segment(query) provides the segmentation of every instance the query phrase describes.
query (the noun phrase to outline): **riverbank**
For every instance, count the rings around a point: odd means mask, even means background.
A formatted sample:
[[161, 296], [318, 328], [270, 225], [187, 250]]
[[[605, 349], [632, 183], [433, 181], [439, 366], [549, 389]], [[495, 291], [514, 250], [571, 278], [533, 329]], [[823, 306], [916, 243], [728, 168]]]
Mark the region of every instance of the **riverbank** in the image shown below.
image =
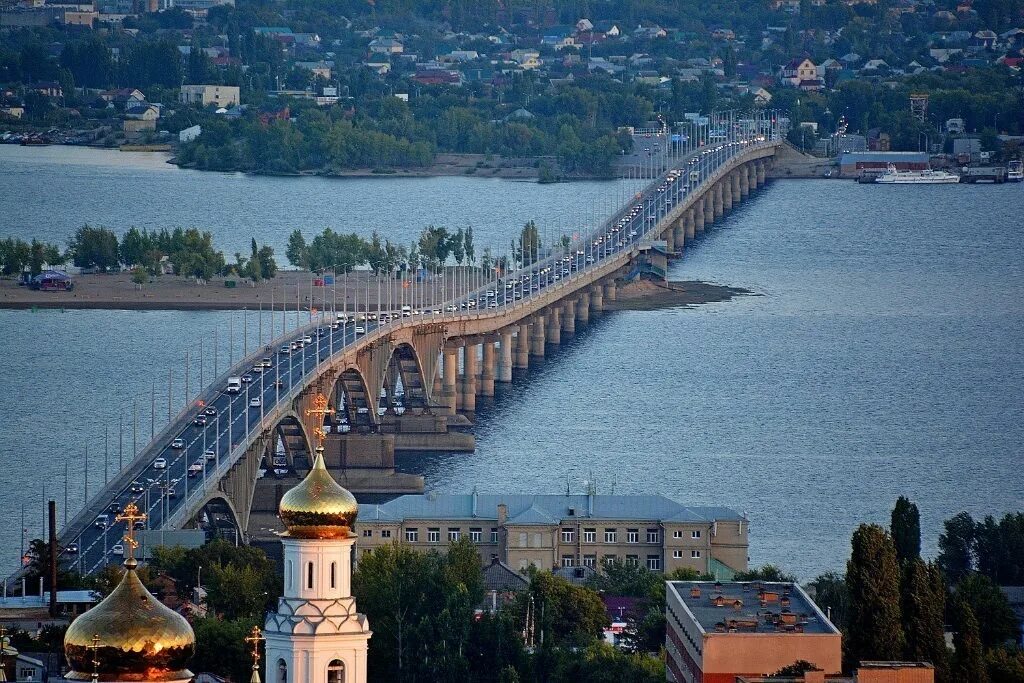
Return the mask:
[[[318, 277], [306, 271], [281, 271], [276, 278], [255, 283], [243, 279], [217, 278], [204, 284], [197, 284], [193, 279], [167, 275], [153, 278], [141, 288], [131, 281], [131, 273], [94, 274], [74, 276], [75, 288], [69, 292], [45, 292], [19, 286], [11, 279], [0, 280], [0, 309], [95, 309], [118, 310], [251, 310], [287, 307], [289, 311], [345, 305], [362, 309], [367, 298], [370, 310], [377, 306], [377, 282], [369, 272], [352, 273], [344, 280], [339, 279], [336, 288], [313, 285]], [[608, 310], [650, 310], [725, 301], [737, 296], [751, 294], [749, 290], [696, 281], [671, 282], [664, 285], [643, 281], [621, 287], [616, 302], [604, 302]], [[437, 289], [429, 283], [414, 284], [403, 290], [406, 298], [429, 301]], [[235, 286], [227, 287], [226, 280], [235, 281]]]
[[739, 296], [755, 295], [753, 291], [743, 288], [726, 286], [700, 281], [671, 281], [664, 283], [658, 283], [646, 280], [641, 280], [618, 288], [616, 301], [604, 301], [605, 310], [651, 310], [680, 307], [727, 301]]

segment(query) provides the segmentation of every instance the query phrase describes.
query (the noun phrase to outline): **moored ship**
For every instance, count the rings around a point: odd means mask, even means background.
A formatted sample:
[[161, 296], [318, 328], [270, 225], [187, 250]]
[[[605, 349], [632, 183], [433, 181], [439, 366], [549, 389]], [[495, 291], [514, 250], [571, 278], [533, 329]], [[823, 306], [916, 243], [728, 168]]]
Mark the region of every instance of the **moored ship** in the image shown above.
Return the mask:
[[949, 184], [961, 182], [959, 176], [945, 171], [929, 169], [900, 171], [891, 162], [887, 167], [887, 171], [876, 178], [875, 183], [886, 184]]

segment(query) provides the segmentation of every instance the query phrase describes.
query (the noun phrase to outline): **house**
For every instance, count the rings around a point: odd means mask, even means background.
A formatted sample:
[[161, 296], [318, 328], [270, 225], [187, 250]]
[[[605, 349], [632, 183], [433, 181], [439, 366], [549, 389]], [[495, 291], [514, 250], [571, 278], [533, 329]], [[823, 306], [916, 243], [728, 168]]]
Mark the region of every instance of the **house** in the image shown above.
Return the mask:
[[641, 39], [652, 39], [663, 38], [667, 36], [667, 32], [662, 28], [655, 24], [647, 26], [639, 25], [633, 32], [634, 38]]
[[462, 75], [458, 70], [436, 69], [416, 70], [413, 80], [424, 85], [462, 85]]
[[824, 85], [819, 73], [818, 67], [808, 58], [796, 58], [783, 66], [780, 72], [780, 82], [784, 85], [806, 89], [822, 89]]
[[735, 33], [731, 29], [721, 28], [717, 28], [711, 32], [711, 39], [723, 41], [735, 41]]
[[579, 32], [591, 32], [594, 28], [594, 24], [586, 18], [582, 18], [576, 22], [576, 30]]
[[885, 70], [889, 69], [889, 65], [883, 60], [879, 59], [870, 59], [863, 65], [862, 70]]
[[463, 62], [474, 61], [480, 58], [480, 56], [478, 52], [474, 50], [454, 50], [447, 55], [447, 60], [454, 62]]
[[373, 54], [383, 54], [387, 55], [394, 54], [400, 54], [404, 52], [404, 45], [398, 40], [391, 38], [376, 38], [369, 43], [369, 51]]
[[63, 96], [62, 86], [59, 83], [51, 81], [42, 81], [32, 85], [27, 88], [31, 91], [39, 93], [47, 97], [54, 98], [59, 98]]
[[570, 35], [563, 36], [555, 34], [544, 35], [541, 41], [541, 44], [547, 46], [552, 47], [557, 51], [570, 47], [575, 47], [576, 45], [575, 38]]
[[322, 78], [328, 80], [331, 78], [334, 61], [298, 61], [294, 63], [296, 67], [310, 72], [313, 76]]
[[772, 99], [772, 95], [764, 88], [759, 86], [750, 89], [750, 93], [754, 98], [756, 104], [763, 106], [769, 104]]
[[539, 52], [535, 50], [519, 49], [511, 51], [508, 55], [509, 59], [517, 63], [523, 70], [538, 69], [541, 65]]
[[156, 123], [159, 118], [159, 110], [151, 104], [142, 103], [134, 105], [126, 110], [124, 115], [123, 128], [125, 135], [130, 138], [139, 136], [143, 133], [148, 132], [152, 132], [156, 130]]
[[946, 63], [955, 55], [963, 54], [963, 50], [959, 48], [931, 48], [929, 51], [929, 56], [941, 65]]
[[621, 34], [619, 27], [614, 23], [606, 21], [599, 21], [594, 27], [594, 31], [604, 35], [609, 38], [618, 38]]
[[505, 117], [503, 121], [507, 122], [511, 120], [527, 120], [535, 118], [534, 114], [524, 108], [518, 108]]
[[977, 31], [973, 36], [973, 43], [986, 49], [991, 49], [994, 45], [998, 38], [994, 32], [986, 29]]
[[200, 125], [194, 125], [184, 129], [179, 132], [179, 142], [184, 143], [190, 142], [198, 137], [202, 133], [202, 129]]
[[204, 85], [182, 85], [180, 92], [180, 101], [185, 104], [197, 105], [203, 107], [214, 105], [220, 109], [239, 104], [240, 100], [240, 90], [238, 86]]
[[363, 63], [364, 66], [375, 72], [378, 76], [383, 76], [389, 73], [391, 69], [391, 64], [388, 62], [368, 62]]

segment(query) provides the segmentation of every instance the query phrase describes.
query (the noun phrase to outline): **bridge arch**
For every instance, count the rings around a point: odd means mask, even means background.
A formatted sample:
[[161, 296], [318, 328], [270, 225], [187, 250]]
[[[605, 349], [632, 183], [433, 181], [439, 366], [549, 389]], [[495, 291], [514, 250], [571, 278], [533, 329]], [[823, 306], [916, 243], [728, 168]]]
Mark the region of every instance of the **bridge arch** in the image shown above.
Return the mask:
[[230, 497], [222, 491], [212, 490], [195, 508], [195, 512], [189, 521], [189, 526], [202, 529], [207, 532], [208, 537], [233, 539], [232, 530], [238, 533], [238, 542], [245, 542], [244, 534], [245, 528], [242, 523], [242, 519]]
[[367, 432], [375, 430], [378, 422], [377, 408], [379, 404], [380, 387], [376, 392], [371, 392], [362, 373], [357, 367], [348, 366], [339, 373], [330, 392], [329, 401], [336, 412], [336, 421], [346, 422], [354, 432]]
[[[270, 446], [267, 454], [271, 458], [283, 452], [289, 466], [294, 468], [296, 456], [303, 456], [307, 458], [312, 451], [312, 441], [307, 431], [307, 424], [293, 411], [289, 411], [278, 420], [270, 429]], [[265, 463], [269, 469], [272, 465], [272, 462]]]
[[427, 384], [428, 378], [424, 375], [423, 365], [416, 349], [412, 344], [403, 342], [394, 347], [388, 362], [388, 370], [385, 376], [385, 384], [383, 388], [387, 394], [388, 406], [392, 407], [395, 403], [395, 396], [398, 383], [401, 383], [402, 397], [402, 404], [405, 409], [421, 410], [428, 408], [428, 389]]

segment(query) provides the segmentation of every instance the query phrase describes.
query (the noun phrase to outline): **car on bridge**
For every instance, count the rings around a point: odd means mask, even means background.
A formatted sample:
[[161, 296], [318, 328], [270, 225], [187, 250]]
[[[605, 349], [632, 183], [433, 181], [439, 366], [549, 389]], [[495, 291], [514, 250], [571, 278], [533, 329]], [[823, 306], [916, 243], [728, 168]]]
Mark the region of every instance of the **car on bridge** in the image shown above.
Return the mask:
[[180, 450], [185, 448], [185, 443], [184, 439], [180, 438], [174, 438], [169, 446], [173, 449]]
[[203, 412], [203, 413], [208, 416], [216, 416], [217, 412], [216, 408], [212, 406], [207, 406]]
[[167, 461], [164, 457], [159, 457], [154, 460], [153, 465], [153, 469], [167, 469]]
[[249, 406], [251, 408], [260, 408], [262, 404], [261, 402], [261, 398], [255, 397], [250, 399]]
[[203, 413], [194, 418], [193, 423], [196, 426], [201, 427], [206, 426], [207, 422], [206, 416]]
[[200, 459], [188, 467], [187, 476], [193, 478], [199, 475], [204, 470], [205, 459]]
[[111, 548], [110, 553], [116, 556], [123, 556], [124, 552], [124, 548], [122, 544], [114, 544]]
[[78, 554], [79, 550], [79, 546], [75, 543], [71, 543], [64, 548], [64, 553], [69, 554]]
[[216, 455], [213, 449], [208, 448], [204, 451], [203, 455], [204, 459], [209, 461], [216, 459]]
[[260, 364], [263, 368], [271, 368], [273, 364], [271, 357], [265, 357], [261, 359]]
[[292, 345], [282, 345], [279, 350], [279, 354], [284, 355], [290, 355], [292, 349]]
[[105, 513], [97, 516], [97, 517], [94, 523], [94, 526], [100, 529], [106, 529], [109, 525], [109, 516]]

